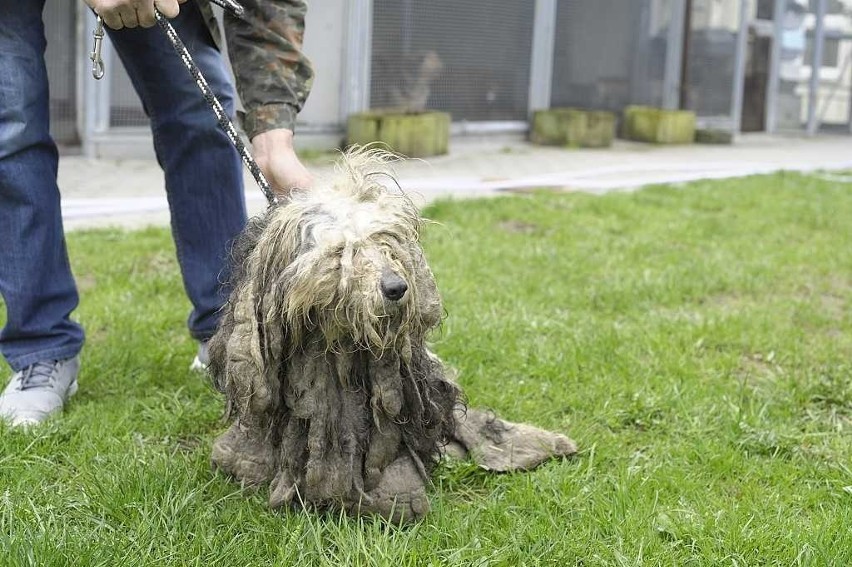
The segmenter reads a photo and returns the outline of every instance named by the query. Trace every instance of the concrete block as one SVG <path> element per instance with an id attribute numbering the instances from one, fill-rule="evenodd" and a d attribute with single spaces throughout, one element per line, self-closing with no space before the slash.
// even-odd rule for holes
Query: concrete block
<path id="1" fill-rule="evenodd" d="M 611 145 L 615 129 L 615 115 L 609 112 L 597 111 L 587 111 L 571 108 L 553 108 L 534 112 L 530 133 L 530 140 L 534 143 L 542 145 L 552 145 L 570 147 L 607 147 Z"/>
<path id="2" fill-rule="evenodd" d="M 590 148 L 607 147 L 611 146 L 615 135 L 616 117 L 614 113 L 605 111 L 587 111 L 587 131 L 580 146 Z"/>
<path id="3" fill-rule="evenodd" d="M 410 113 L 375 110 L 369 112 L 354 114 L 349 117 L 347 127 L 347 143 L 364 145 L 376 142 L 384 143 L 392 150 L 409 157 L 424 157 L 447 154 L 449 147 L 449 134 L 451 118 L 448 113 L 433 111 Z"/>
<path id="4" fill-rule="evenodd" d="M 695 134 L 695 142 L 700 144 L 723 145 L 729 145 L 733 143 L 733 133 L 729 130 L 724 130 L 708 128 L 696 129 Z"/>
<path id="5" fill-rule="evenodd" d="M 679 110 L 666 110 L 652 107 L 638 106 L 628 106 L 624 111 L 624 120 L 623 133 L 625 138 L 637 141 L 662 144 L 685 144 L 694 142 L 696 117 L 694 112 Z"/>

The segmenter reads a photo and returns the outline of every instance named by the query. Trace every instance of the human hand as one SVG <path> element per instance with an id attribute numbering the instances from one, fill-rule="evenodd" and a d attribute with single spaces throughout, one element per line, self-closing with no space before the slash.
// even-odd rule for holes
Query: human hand
<path id="1" fill-rule="evenodd" d="M 140 26 L 146 28 L 156 25 L 155 9 L 159 10 L 166 18 L 175 18 L 179 12 L 179 4 L 186 2 L 188 0 L 84 0 L 97 14 L 103 18 L 105 24 L 112 29 L 133 28 Z"/>
<path id="2" fill-rule="evenodd" d="M 309 188 L 313 183 L 313 177 L 301 162 L 295 152 L 293 145 L 293 131 L 286 129 L 274 129 L 256 135 L 252 140 L 255 160 L 277 195 L 286 199 L 294 188 Z"/>

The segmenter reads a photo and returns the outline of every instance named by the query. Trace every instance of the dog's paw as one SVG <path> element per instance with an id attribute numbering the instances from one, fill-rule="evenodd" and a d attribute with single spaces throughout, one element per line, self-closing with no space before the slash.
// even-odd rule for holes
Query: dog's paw
<path id="1" fill-rule="evenodd" d="M 239 423 L 235 421 L 227 431 L 214 441 L 211 460 L 214 467 L 219 469 L 238 480 L 245 486 L 255 486 L 267 483 L 272 480 L 275 473 L 273 447 L 266 439 L 253 436 L 240 428 Z"/>
<path id="2" fill-rule="evenodd" d="M 513 423 L 498 418 L 489 412 L 468 408 L 464 414 L 456 417 L 455 429 L 451 443 L 452 448 L 457 450 L 460 446 L 469 457 L 484 469 L 497 472 L 534 469 L 549 459 L 574 455 L 577 451 L 577 445 L 566 436 L 548 431 L 526 424 Z"/>
<path id="3" fill-rule="evenodd" d="M 425 481 L 410 457 L 406 455 L 398 458 L 385 468 L 377 486 L 368 492 L 360 499 L 347 505 L 347 509 L 350 513 L 358 515 L 378 515 L 394 523 L 410 523 L 420 520 L 429 512 L 430 506 L 427 494 Z"/>

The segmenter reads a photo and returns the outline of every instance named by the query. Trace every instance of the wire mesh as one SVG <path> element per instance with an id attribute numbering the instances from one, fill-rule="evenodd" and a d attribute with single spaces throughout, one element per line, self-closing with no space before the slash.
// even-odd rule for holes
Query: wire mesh
<path id="1" fill-rule="evenodd" d="M 662 105 L 665 64 L 672 10 L 672 0 L 560 0 L 557 8 L 552 90 L 551 96 L 552 106 L 568 106 L 619 111 L 630 104 Z"/>
<path id="2" fill-rule="evenodd" d="M 735 81 L 738 31 L 740 27 L 740 2 L 731 2 L 725 6 L 720 6 L 718 0 L 693 0 L 685 70 L 683 79 L 682 106 L 686 109 L 694 111 L 699 119 L 715 121 L 733 129 L 734 103 L 733 92 Z M 754 95 L 755 89 L 747 89 Z"/>
<path id="3" fill-rule="evenodd" d="M 149 121 L 142 104 L 119 58 L 114 50 L 110 50 L 111 56 L 107 63 L 109 71 L 106 76 L 109 82 L 110 96 L 109 123 L 110 127 L 144 127 L 149 125 Z"/>
<path id="4" fill-rule="evenodd" d="M 71 145 L 79 143 L 76 102 L 76 58 L 77 54 L 75 37 L 76 27 L 76 3 L 64 0 L 47 0 L 43 13 L 47 45 L 45 58 L 50 88 L 50 107 L 51 134 L 57 143 Z"/>
<path id="5" fill-rule="evenodd" d="M 529 80 L 535 3 L 510 0 L 478 0 L 474 2 L 459 2 L 455 0 L 435 0 L 428 2 L 409 0 L 374 0 L 370 98 L 372 108 L 400 107 L 412 110 L 428 108 L 450 112 L 454 121 L 487 121 L 526 120 L 528 111 Z"/>

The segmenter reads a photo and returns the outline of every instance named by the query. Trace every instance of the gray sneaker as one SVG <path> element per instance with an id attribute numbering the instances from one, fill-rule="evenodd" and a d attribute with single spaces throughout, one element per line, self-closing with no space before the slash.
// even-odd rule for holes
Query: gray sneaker
<path id="1" fill-rule="evenodd" d="M 209 352 L 208 341 L 199 342 L 199 346 L 197 354 L 190 367 L 190 371 L 202 372 L 206 372 L 209 364 Z"/>
<path id="2" fill-rule="evenodd" d="M 52 414 L 61 411 L 64 404 L 77 390 L 77 377 L 79 370 L 79 356 L 69 359 L 36 363 L 14 374 L 10 382 L 0 396 L 0 418 L 15 426 L 33 425 L 43 422 Z"/>

